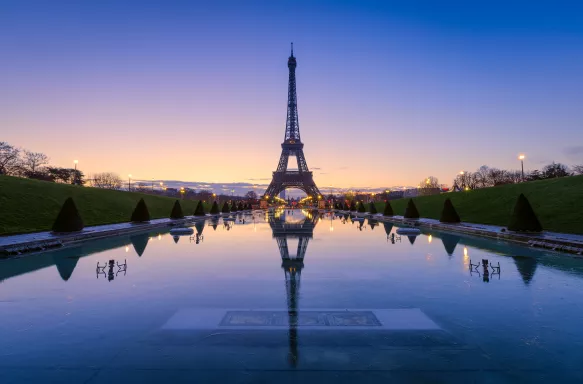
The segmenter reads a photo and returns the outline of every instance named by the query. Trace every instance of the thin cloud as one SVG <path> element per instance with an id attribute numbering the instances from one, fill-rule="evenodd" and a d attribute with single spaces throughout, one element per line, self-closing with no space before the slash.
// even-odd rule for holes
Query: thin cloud
<path id="1" fill-rule="evenodd" d="M 564 154 L 569 158 L 575 160 L 579 160 L 583 159 L 583 146 L 570 146 L 563 149 Z"/>

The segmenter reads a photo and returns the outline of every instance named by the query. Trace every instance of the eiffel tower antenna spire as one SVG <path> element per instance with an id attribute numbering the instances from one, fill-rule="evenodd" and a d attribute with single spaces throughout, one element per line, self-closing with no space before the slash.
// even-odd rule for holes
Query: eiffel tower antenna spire
<path id="1" fill-rule="evenodd" d="M 293 42 L 291 42 L 291 57 L 293 57 Z"/>

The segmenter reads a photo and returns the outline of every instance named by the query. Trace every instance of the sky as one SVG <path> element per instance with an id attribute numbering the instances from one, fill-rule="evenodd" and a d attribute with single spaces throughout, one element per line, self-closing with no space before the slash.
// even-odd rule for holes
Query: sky
<path id="1" fill-rule="evenodd" d="M 518 154 L 526 154 L 525 169 L 539 169 L 547 163 L 583 164 L 583 3 L 575 1 L 265 1 L 54 1 L 0 0 L 0 141 L 48 155 L 54 165 L 71 167 L 75 158 L 86 175 L 107 170 L 142 180 L 178 180 L 187 182 L 267 184 L 278 163 L 285 129 L 289 46 L 294 41 L 300 130 L 307 162 L 320 189 L 416 185 L 430 175 L 449 185 L 460 170 L 472 171 L 483 165 L 518 170 Z"/>

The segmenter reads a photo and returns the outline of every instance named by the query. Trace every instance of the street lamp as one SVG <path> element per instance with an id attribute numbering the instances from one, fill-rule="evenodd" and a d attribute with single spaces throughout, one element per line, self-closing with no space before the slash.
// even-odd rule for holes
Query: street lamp
<path id="1" fill-rule="evenodd" d="M 154 178 L 152 178 L 152 193 L 154 190 Z"/>
<path id="2" fill-rule="evenodd" d="M 77 168 L 78 160 L 74 160 L 74 171 L 75 169 L 73 183 L 75 186 L 77 183 Z"/>
<path id="3" fill-rule="evenodd" d="M 130 174 L 128 174 L 128 191 L 131 191 L 131 181 L 132 175 Z"/>
<path id="4" fill-rule="evenodd" d="M 518 157 L 521 162 L 521 170 L 522 180 L 524 183 L 524 162 L 525 156 L 524 154 L 520 154 L 519 157 Z"/>
<path id="5" fill-rule="evenodd" d="M 184 194 L 185 192 L 184 187 L 181 187 L 180 190 L 182 200 L 184 198 Z"/>

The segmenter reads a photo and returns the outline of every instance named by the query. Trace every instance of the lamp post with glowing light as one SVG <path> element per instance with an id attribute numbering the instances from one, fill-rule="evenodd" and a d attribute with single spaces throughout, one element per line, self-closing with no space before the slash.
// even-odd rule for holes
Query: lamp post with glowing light
<path id="1" fill-rule="evenodd" d="M 74 160 L 74 173 L 73 184 L 76 185 L 77 185 L 77 168 L 78 160 Z"/>
<path id="2" fill-rule="evenodd" d="M 524 154 L 520 154 L 519 157 L 518 157 L 521 162 L 521 170 L 522 180 L 524 183 L 524 162 L 525 156 Z"/>
<path id="3" fill-rule="evenodd" d="M 128 191 L 131 191 L 131 181 L 132 175 L 130 174 L 128 174 Z"/>
<path id="4" fill-rule="evenodd" d="M 181 187 L 180 189 L 181 199 L 184 199 L 184 195 L 185 191 L 184 187 Z"/>

